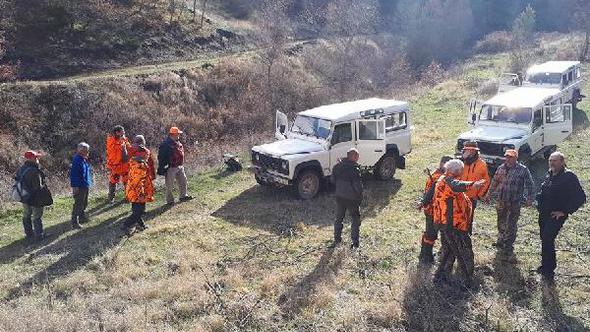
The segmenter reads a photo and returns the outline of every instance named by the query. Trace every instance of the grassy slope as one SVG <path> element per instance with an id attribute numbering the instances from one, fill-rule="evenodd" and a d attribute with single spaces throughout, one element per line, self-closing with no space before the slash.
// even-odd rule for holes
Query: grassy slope
<path id="1" fill-rule="evenodd" d="M 452 153 L 457 134 L 466 128 L 463 103 L 471 96 L 469 81 L 492 77 L 502 69 L 504 56 L 476 58 L 461 76 L 443 83 L 412 100 L 414 115 L 414 150 L 408 158 L 409 169 L 398 173 L 399 180 L 391 183 L 367 182 L 368 194 L 363 208 L 362 251 L 354 255 L 345 248 L 332 251 L 325 248 L 332 236 L 333 200 L 328 193 L 311 202 L 295 201 L 287 192 L 258 187 L 247 172 L 228 175 L 216 169 L 191 177 L 190 190 L 198 199 L 165 211 L 161 195 L 148 209 L 150 230 L 126 239 L 119 229 L 120 222 L 128 213 L 128 206 L 105 207 L 101 195 L 91 198 L 92 222 L 79 232 L 70 231 L 67 222 L 71 199 L 62 197 L 47 214 L 45 222 L 52 238 L 38 245 L 26 246 L 22 241 L 18 209 L 0 215 L 0 297 L 0 329 L 13 330 L 370 330 L 386 328 L 417 330 L 465 330 L 498 329 L 554 330 L 558 328 L 590 329 L 589 279 L 588 206 L 579 212 L 567 223 L 558 240 L 558 279 L 556 288 L 547 287 L 530 271 L 538 265 L 540 245 L 534 211 L 525 210 L 521 218 L 516 250 L 519 260 L 517 266 L 496 262 L 491 244 L 495 237 L 494 210 L 484 205 L 477 213 L 474 239 L 477 288 L 469 292 L 459 292 L 449 286 L 437 290 L 430 281 L 432 270 L 417 270 L 416 263 L 424 217 L 412 207 L 423 185 L 422 167 L 434 165 L 441 153 Z M 580 131 L 560 147 L 570 158 L 567 165 L 577 171 L 589 193 L 590 129 Z M 590 113 L 590 104 L 587 100 L 579 107 Z"/>

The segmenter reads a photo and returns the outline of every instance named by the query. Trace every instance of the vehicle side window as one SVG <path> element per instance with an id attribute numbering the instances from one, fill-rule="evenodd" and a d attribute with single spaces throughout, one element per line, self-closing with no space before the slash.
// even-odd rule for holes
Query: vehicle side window
<path id="1" fill-rule="evenodd" d="M 381 139 L 379 133 L 379 132 L 383 132 L 383 128 L 384 127 L 378 128 L 384 124 L 381 122 L 365 122 L 361 121 L 360 123 L 359 121 L 359 135 L 358 139 L 361 140 L 377 140 Z"/>
<path id="2" fill-rule="evenodd" d="M 535 131 L 540 127 L 541 127 L 543 123 L 542 110 L 543 109 L 539 109 L 535 111 L 533 117 L 533 131 Z"/>
<path id="3" fill-rule="evenodd" d="M 562 86 L 567 86 L 568 84 L 567 78 L 567 74 L 563 74 L 562 77 Z"/>
<path id="4" fill-rule="evenodd" d="M 546 121 L 547 123 L 551 123 L 564 122 L 569 116 L 570 115 L 566 114 L 565 108 L 564 108 L 558 105 L 552 105 L 548 110 L 546 113 Z"/>
<path id="5" fill-rule="evenodd" d="M 569 82 L 573 81 L 573 71 L 570 71 L 568 74 L 568 80 Z"/>
<path id="6" fill-rule="evenodd" d="M 352 128 L 351 123 L 345 123 L 343 124 L 339 124 L 335 126 L 333 136 L 332 134 L 331 144 L 334 145 L 345 142 L 352 141 L 353 138 L 352 133 Z"/>
<path id="7" fill-rule="evenodd" d="M 405 112 L 400 112 L 402 113 L 398 113 L 390 115 L 386 117 L 385 118 L 385 126 L 386 132 L 390 132 L 402 129 L 405 129 L 407 126 L 407 116 Z"/>
<path id="8" fill-rule="evenodd" d="M 575 70 L 576 72 L 575 77 L 576 75 L 576 79 L 579 79 L 581 77 L 581 73 L 580 68 L 576 68 Z"/>

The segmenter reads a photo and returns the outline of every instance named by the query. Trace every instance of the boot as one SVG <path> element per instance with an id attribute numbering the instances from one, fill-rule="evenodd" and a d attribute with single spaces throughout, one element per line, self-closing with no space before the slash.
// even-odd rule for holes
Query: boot
<path id="1" fill-rule="evenodd" d="M 82 227 L 79 222 L 78 217 L 74 215 L 71 220 L 72 229 L 82 229 Z"/>
<path id="2" fill-rule="evenodd" d="M 115 202 L 115 198 L 116 184 L 109 183 L 109 189 L 108 198 L 108 202 L 112 204 Z"/>
<path id="3" fill-rule="evenodd" d="M 29 218 L 23 218 L 23 220 L 22 221 L 26 239 L 33 239 L 34 237 L 34 233 L 31 219 Z"/>
<path id="4" fill-rule="evenodd" d="M 421 248 L 421 251 L 419 257 L 419 262 L 421 263 L 430 264 L 434 263 L 433 247 L 423 244 Z"/>

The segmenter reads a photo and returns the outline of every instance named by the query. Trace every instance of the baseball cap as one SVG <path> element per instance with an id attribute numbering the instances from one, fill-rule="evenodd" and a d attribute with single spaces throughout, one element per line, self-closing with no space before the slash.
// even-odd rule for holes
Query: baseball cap
<path id="1" fill-rule="evenodd" d="M 29 160 L 31 159 L 35 159 L 41 157 L 42 155 L 41 153 L 31 150 L 24 152 L 24 158 Z"/>
<path id="2" fill-rule="evenodd" d="M 509 149 L 505 151 L 504 156 L 507 157 L 513 157 L 517 158 L 518 156 L 518 152 L 516 150 L 512 149 Z"/>
<path id="3" fill-rule="evenodd" d="M 183 132 L 177 127 L 171 127 L 169 131 L 170 134 L 182 134 Z"/>

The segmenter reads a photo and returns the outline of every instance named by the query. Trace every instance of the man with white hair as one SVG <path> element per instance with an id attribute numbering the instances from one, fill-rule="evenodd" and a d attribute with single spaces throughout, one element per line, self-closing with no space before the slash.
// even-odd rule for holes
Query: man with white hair
<path id="1" fill-rule="evenodd" d="M 86 143 L 82 142 L 77 145 L 77 152 L 73 159 L 70 171 L 70 177 L 74 200 L 74 204 L 72 210 L 71 220 L 72 228 L 77 229 L 82 229 L 81 223 L 84 223 L 88 221 L 85 211 L 87 207 L 88 203 L 89 189 L 92 185 L 92 168 L 88 160 L 90 146 Z"/>
<path id="2" fill-rule="evenodd" d="M 549 169 L 541 186 L 541 190 L 537 195 L 537 199 L 539 214 L 540 235 L 542 244 L 542 256 L 541 265 L 537 270 L 547 281 L 553 282 L 556 265 L 555 240 L 561 228 L 569 216 L 577 211 L 586 201 L 586 196 L 576 175 L 566 167 L 565 158 L 564 154 L 560 152 L 553 152 L 549 158 Z"/>
<path id="3" fill-rule="evenodd" d="M 336 219 L 334 226 L 334 241 L 331 247 L 335 247 L 341 243 L 342 238 L 343 220 L 347 210 L 352 217 L 351 230 L 351 239 L 352 241 L 351 248 L 356 250 L 359 246 L 360 228 L 361 223 L 360 216 L 360 206 L 363 196 L 363 187 L 361 177 L 360 168 L 358 164 L 359 154 L 358 149 L 352 148 L 347 153 L 347 158 L 343 159 L 337 164 L 333 168 L 331 180 L 335 187 L 335 193 L 337 206 Z"/>
<path id="4" fill-rule="evenodd" d="M 463 172 L 464 166 L 462 160 L 454 159 L 447 162 L 444 166 L 445 174 L 440 177 L 436 183 L 433 202 L 433 220 L 436 228 L 441 231 L 441 250 L 439 266 L 435 274 L 435 281 L 446 281 L 451 274 L 455 260 L 458 260 L 459 268 L 463 275 L 463 282 L 466 287 L 470 287 L 472 280 L 474 268 L 474 257 L 469 230 L 471 226 L 473 209 L 471 201 L 465 193 L 472 188 L 477 190 L 485 184 L 485 180 L 471 181 L 458 181 Z"/>

